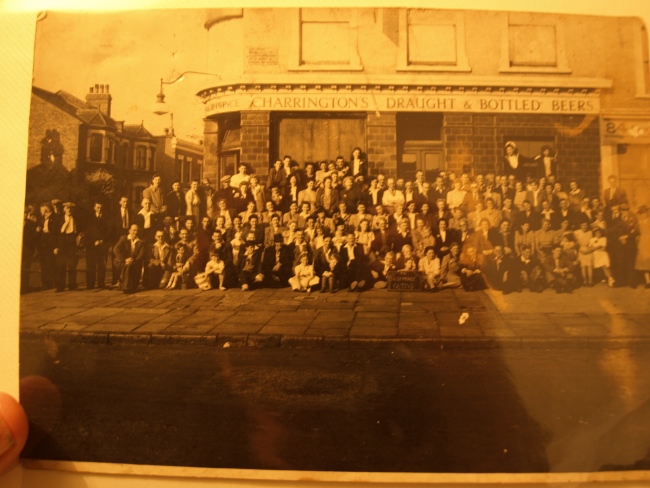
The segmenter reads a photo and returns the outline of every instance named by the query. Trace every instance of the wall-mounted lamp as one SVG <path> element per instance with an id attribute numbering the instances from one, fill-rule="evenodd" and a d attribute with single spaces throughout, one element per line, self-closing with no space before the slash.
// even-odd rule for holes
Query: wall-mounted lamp
<path id="1" fill-rule="evenodd" d="M 166 105 L 165 100 L 165 96 L 163 88 L 163 85 L 169 84 L 173 84 L 179 82 L 183 80 L 187 74 L 195 74 L 212 76 L 216 76 L 221 79 L 220 75 L 212 73 L 192 71 L 185 71 L 172 81 L 164 81 L 162 77 L 160 80 L 160 92 L 156 95 L 157 99 L 154 105 L 154 109 L 153 113 L 159 115 L 163 115 L 169 112 Z"/>

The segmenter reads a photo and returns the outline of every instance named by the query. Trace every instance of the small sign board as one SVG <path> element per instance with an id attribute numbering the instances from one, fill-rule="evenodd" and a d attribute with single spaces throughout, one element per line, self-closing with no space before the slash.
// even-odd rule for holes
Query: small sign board
<path id="1" fill-rule="evenodd" d="M 417 291 L 422 290 L 422 274 L 417 271 L 397 271 L 388 277 L 388 282 L 387 289 L 391 291 Z"/>

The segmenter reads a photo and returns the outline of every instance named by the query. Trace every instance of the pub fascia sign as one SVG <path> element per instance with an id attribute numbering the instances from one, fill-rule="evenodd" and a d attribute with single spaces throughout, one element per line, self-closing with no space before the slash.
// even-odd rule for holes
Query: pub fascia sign
<path id="1" fill-rule="evenodd" d="M 598 95 L 568 94 L 546 94 L 540 95 L 524 93 L 511 94 L 487 93 L 384 93 L 311 93 L 289 92 L 285 93 L 269 92 L 227 92 L 212 94 L 206 101 L 206 116 L 237 111 L 334 111 L 423 112 L 451 112 L 553 114 L 598 114 L 600 110 Z"/>

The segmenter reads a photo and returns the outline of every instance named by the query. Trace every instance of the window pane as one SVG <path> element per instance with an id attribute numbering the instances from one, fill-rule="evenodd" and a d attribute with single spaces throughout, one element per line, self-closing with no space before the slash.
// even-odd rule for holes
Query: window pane
<path id="1" fill-rule="evenodd" d="M 306 64 L 350 64 L 350 34 L 349 23 L 345 22 L 333 22 L 313 23 L 303 22 L 301 30 L 301 63 Z"/>
<path id="2" fill-rule="evenodd" d="M 99 134 L 92 134 L 90 141 L 90 160 L 93 161 L 98 162 L 102 160 L 102 141 L 103 137 Z"/>
<path id="3" fill-rule="evenodd" d="M 455 65 L 457 61 L 456 50 L 456 25 L 447 25 L 417 24 L 408 26 L 408 56 L 409 64 L 444 64 Z"/>
<path id="4" fill-rule="evenodd" d="M 557 66 L 556 32 L 555 26 L 549 25 L 509 25 L 509 38 L 510 62 L 512 66 Z"/>

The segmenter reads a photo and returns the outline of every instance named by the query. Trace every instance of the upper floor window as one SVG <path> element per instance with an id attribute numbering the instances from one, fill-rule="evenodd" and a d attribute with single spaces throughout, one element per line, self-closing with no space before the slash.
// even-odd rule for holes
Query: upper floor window
<path id="1" fill-rule="evenodd" d="M 114 143 L 113 139 L 109 138 L 108 137 L 104 150 L 105 150 L 105 154 L 104 161 L 108 163 L 113 163 L 113 159 Z"/>
<path id="2" fill-rule="evenodd" d="M 147 169 L 153 171 L 155 168 L 155 148 L 150 148 Z"/>
<path id="3" fill-rule="evenodd" d="M 465 35 L 464 14 L 460 12 L 426 9 L 401 9 L 400 13 L 399 44 L 399 55 L 398 70 L 443 71 L 471 71 L 465 49 Z"/>
<path id="4" fill-rule="evenodd" d="M 146 146 L 140 145 L 136 147 L 135 169 L 146 169 L 147 157 L 147 150 Z"/>
<path id="5" fill-rule="evenodd" d="M 103 134 L 95 133 L 91 133 L 89 139 L 89 160 L 92 162 L 103 162 Z"/>
<path id="6" fill-rule="evenodd" d="M 502 34 L 501 72 L 535 72 L 570 73 L 566 53 L 563 22 L 556 17 L 538 14 L 520 13 L 503 14 L 506 21 Z"/>
<path id="7" fill-rule="evenodd" d="M 292 21 L 292 52 L 290 62 L 290 69 L 355 70 L 361 70 L 362 68 L 358 53 L 357 30 L 357 9 L 345 8 L 303 8 L 294 10 Z"/>

